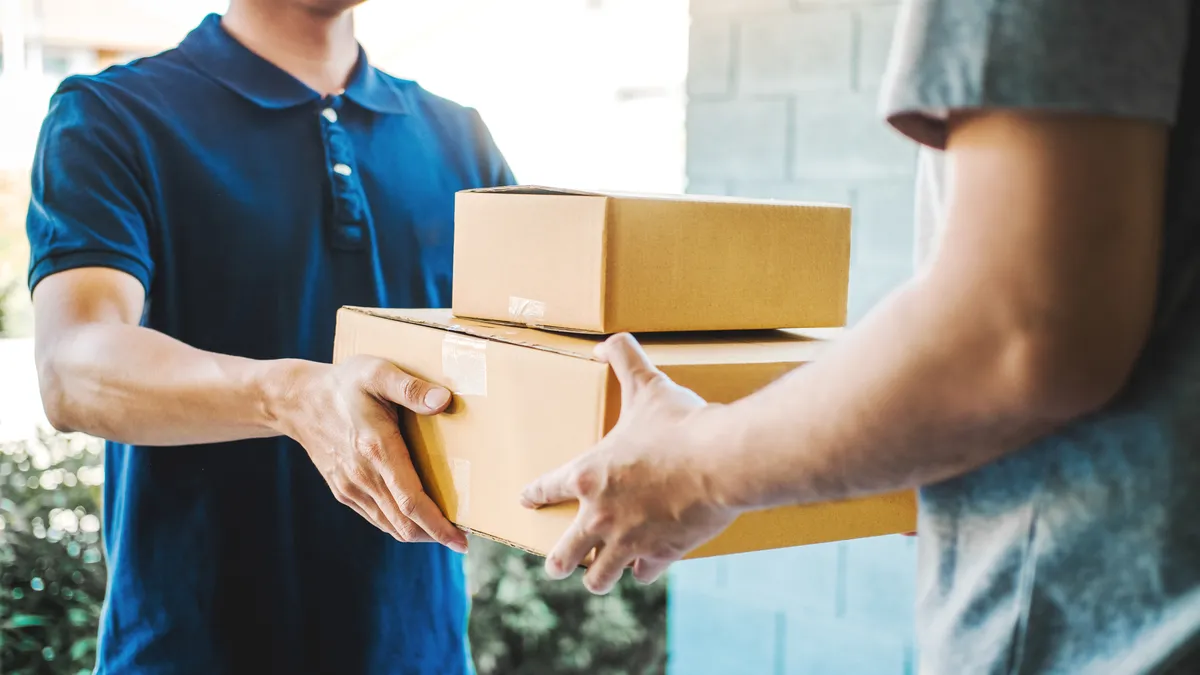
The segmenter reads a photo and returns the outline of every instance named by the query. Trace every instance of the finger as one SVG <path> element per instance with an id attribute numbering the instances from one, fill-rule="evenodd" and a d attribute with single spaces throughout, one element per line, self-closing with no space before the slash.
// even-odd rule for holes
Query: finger
<path id="1" fill-rule="evenodd" d="M 611 365 L 621 387 L 623 407 L 627 406 L 639 389 L 661 374 L 651 361 L 634 337 L 626 333 L 613 336 L 596 348 L 596 355 Z"/>
<path id="2" fill-rule="evenodd" d="M 435 541 L 461 554 L 467 554 L 467 542 L 466 535 L 449 521 L 445 517 L 437 506 L 427 494 L 422 491 L 409 495 L 406 502 L 397 502 L 399 507 L 409 518 Z"/>
<path id="3" fill-rule="evenodd" d="M 390 507 L 395 515 L 413 523 L 433 540 L 460 553 L 467 553 L 467 540 L 465 534 L 448 520 L 424 490 L 412 464 L 410 456 L 401 438 L 397 434 L 388 445 L 387 459 L 376 468 L 384 484 Z"/>
<path id="4" fill-rule="evenodd" d="M 584 584 L 592 594 L 603 595 L 609 593 L 620 579 L 625 569 L 632 561 L 632 556 L 627 549 L 617 546 L 605 546 L 600 550 L 596 559 L 589 567 L 584 576 Z"/>
<path id="5" fill-rule="evenodd" d="M 433 540 L 460 553 L 467 553 L 467 540 L 465 534 L 447 520 L 445 516 L 424 490 L 412 464 L 411 458 L 401 437 L 397 434 L 386 443 L 385 455 L 375 468 L 382 480 L 387 499 L 380 499 L 393 518 L 399 517 L 414 523 Z"/>
<path id="6" fill-rule="evenodd" d="M 450 402 L 451 394 L 448 390 L 415 377 L 390 363 L 380 368 L 375 374 L 371 386 L 375 394 L 419 414 L 435 414 L 444 410 Z"/>
<path id="7" fill-rule="evenodd" d="M 651 584 L 658 580 L 671 564 L 670 561 L 653 559 L 642 558 L 635 561 L 633 567 L 633 575 L 636 580 L 644 584 Z"/>
<path id="8" fill-rule="evenodd" d="M 578 500 L 581 496 L 578 490 L 578 482 L 571 478 L 579 471 L 575 462 L 571 462 L 547 473 L 534 480 L 523 489 L 520 498 L 521 505 L 528 509 L 536 509 L 564 502 Z"/>
<path id="9" fill-rule="evenodd" d="M 380 486 L 377 491 L 369 496 L 381 512 L 381 517 L 386 520 L 397 533 L 400 541 L 408 543 L 423 543 L 435 541 L 423 528 L 402 514 L 390 492 Z"/>
<path id="10" fill-rule="evenodd" d="M 347 505 L 354 509 L 361 516 L 376 527 L 399 541 L 403 541 L 400 534 L 383 516 L 374 500 L 359 488 L 353 486 L 349 486 L 343 490 Z"/>
<path id="11" fill-rule="evenodd" d="M 601 543 L 601 538 L 597 535 L 587 532 L 582 525 L 583 520 L 582 511 L 557 543 L 547 558 L 545 564 L 546 575 L 553 579 L 564 579 L 577 569 L 585 558 L 595 547 Z"/>
<path id="12" fill-rule="evenodd" d="M 344 505 L 351 509 L 362 518 L 378 527 L 380 526 L 373 522 L 372 518 L 355 502 L 346 497 L 344 500 L 339 500 Z M 392 535 L 391 530 L 384 530 L 387 534 Z"/>
<path id="13" fill-rule="evenodd" d="M 372 521 L 371 517 L 360 507 L 354 499 L 350 498 L 346 492 L 332 487 L 331 484 L 331 490 L 338 502 L 354 511 L 361 517 L 369 522 Z"/>

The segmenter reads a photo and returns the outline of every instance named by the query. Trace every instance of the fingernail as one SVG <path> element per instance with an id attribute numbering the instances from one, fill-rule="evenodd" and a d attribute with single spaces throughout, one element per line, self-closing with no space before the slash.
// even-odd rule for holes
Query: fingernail
<path id="1" fill-rule="evenodd" d="M 468 553 L 468 547 L 466 541 L 453 541 L 448 545 L 451 549 L 460 554 L 464 554 L 464 555 Z"/>
<path id="2" fill-rule="evenodd" d="M 568 574 L 564 574 L 559 563 L 556 561 L 548 559 L 545 566 L 546 573 L 551 579 L 558 580 L 565 578 Z"/>
<path id="3" fill-rule="evenodd" d="M 424 404 L 431 409 L 436 410 L 440 409 L 448 403 L 451 396 L 449 391 L 441 388 L 431 388 L 424 397 Z"/>

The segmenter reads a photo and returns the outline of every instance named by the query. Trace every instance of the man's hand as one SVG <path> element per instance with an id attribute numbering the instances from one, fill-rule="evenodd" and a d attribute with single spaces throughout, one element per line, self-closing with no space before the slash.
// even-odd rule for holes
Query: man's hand
<path id="1" fill-rule="evenodd" d="M 290 380 L 278 418 L 283 432 L 301 444 L 325 479 L 336 498 L 382 530 L 403 542 L 435 541 L 465 554 L 468 543 L 464 534 L 449 522 L 423 489 L 400 432 L 397 404 L 419 414 L 436 414 L 445 409 L 451 398 L 450 392 L 413 377 L 386 360 L 361 355 L 336 366 L 301 362 Z"/>
<path id="2" fill-rule="evenodd" d="M 635 578 L 646 584 L 658 579 L 668 565 L 725 529 L 739 513 L 721 502 L 705 469 L 711 464 L 688 440 L 690 423 L 711 408 L 693 392 L 672 382 L 650 362 L 636 341 L 629 335 L 616 335 L 597 349 L 597 355 L 611 364 L 622 388 L 622 407 L 618 423 L 598 445 L 574 461 L 536 480 L 523 491 L 522 504 L 531 509 L 577 499 L 580 505 L 578 516 L 546 560 L 546 573 L 553 578 L 566 578 L 594 548 L 598 552 L 583 581 L 592 593 L 605 594 L 616 584 L 626 567 L 632 564 Z"/>

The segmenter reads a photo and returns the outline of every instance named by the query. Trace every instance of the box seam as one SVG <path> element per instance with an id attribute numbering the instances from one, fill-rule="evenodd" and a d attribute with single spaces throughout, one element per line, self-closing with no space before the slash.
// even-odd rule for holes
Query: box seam
<path id="1" fill-rule="evenodd" d="M 599 362 L 599 358 L 584 355 L 574 351 L 518 340 L 506 339 L 502 337 L 477 333 L 460 326 L 450 326 L 421 320 L 410 317 L 399 317 L 386 315 L 374 311 L 370 308 L 354 306 L 346 306 L 339 309 L 356 313 L 360 315 L 384 320 L 419 326 L 452 334 L 464 335 L 480 340 L 531 349 L 592 362 Z M 521 325 L 507 322 L 489 321 L 500 325 L 527 328 Z"/>
<path id="2" fill-rule="evenodd" d="M 613 198 L 606 196 L 604 202 L 601 249 L 600 282 L 600 334 L 607 334 L 611 326 L 610 321 L 611 308 L 609 306 L 609 295 L 608 291 L 610 274 L 611 241 L 613 229 L 612 218 L 612 208 Z"/>

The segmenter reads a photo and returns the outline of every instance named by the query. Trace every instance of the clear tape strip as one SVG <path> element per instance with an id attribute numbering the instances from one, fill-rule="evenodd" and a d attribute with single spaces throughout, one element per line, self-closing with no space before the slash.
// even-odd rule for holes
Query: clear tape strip
<path id="1" fill-rule="evenodd" d="M 444 338 L 442 344 L 442 366 L 443 376 L 447 387 L 456 394 L 462 396 L 487 396 L 487 363 L 486 356 L 487 340 L 451 333 Z"/>
<path id="2" fill-rule="evenodd" d="M 515 322 L 531 325 L 536 325 L 541 323 L 545 319 L 546 306 L 544 302 L 514 296 L 510 296 L 509 301 L 509 318 Z"/>

